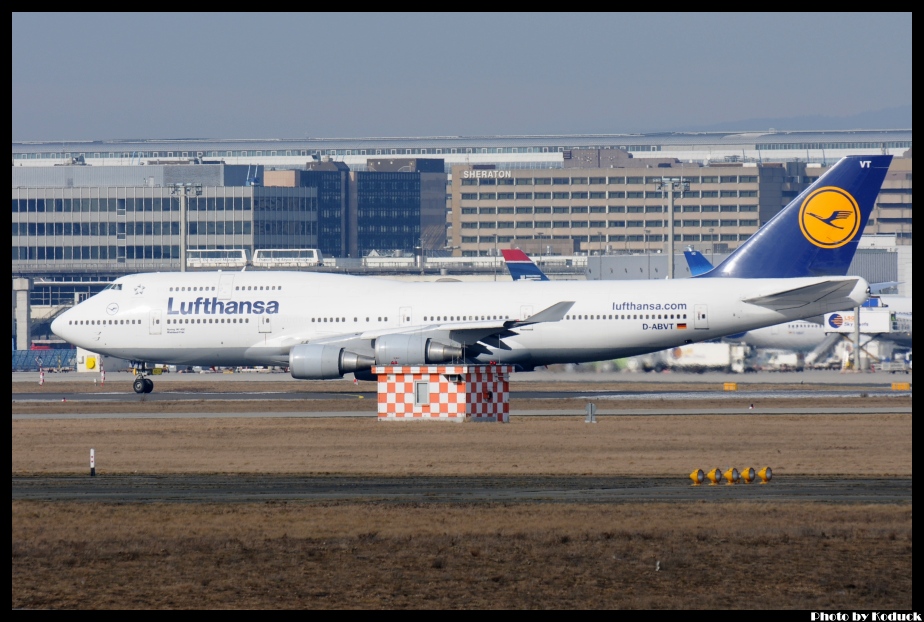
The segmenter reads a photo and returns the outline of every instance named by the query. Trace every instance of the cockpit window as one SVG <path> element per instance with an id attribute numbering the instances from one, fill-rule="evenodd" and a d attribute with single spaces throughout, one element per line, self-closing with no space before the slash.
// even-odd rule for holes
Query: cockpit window
<path id="1" fill-rule="evenodd" d="M 121 291 L 122 289 L 122 284 L 120 283 L 111 283 L 105 287 L 102 291 L 111 290 Z"/>

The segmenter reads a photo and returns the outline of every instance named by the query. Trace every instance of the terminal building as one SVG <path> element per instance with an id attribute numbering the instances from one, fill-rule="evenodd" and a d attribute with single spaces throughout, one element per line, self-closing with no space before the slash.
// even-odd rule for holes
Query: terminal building
<path id="1" fill-rule="evenodd" d="M 827 170 L 828 166 L 800 161 L 780 163 L 752 163 L 728 162 L 694 165 L 671 158 L 634 158 L 628 151 L 610 150 L 575 150 L 568 153 L 561 170 L 502 169 L 492 165 L 457 165 L 452 168 L 451 201 L 451 244 L 465 256 L 497 255 L 498 249 L 516 247 L 535 255 L 635 254 L 666 250 L 671 231 L 674 243 L 722 254 L 732 251 Z M 909 149 L 907 157 L 895 158 L 865 233 L 894 235 L 901 241 L 911 241 L 911 161 Z M 673 224 L 667 216 L 673 207 Z"/>
<path id="2" fill-rule="evenodd" d="M 91 166 L 83 164 L 12 168 L 12 269 L 16 291 L 26 290 L 29 305 L 50 309 L 44 323 L 50 323 L 53 314 L 97 292 L 116 277 L 136 272 L 196 269 L 238 269 L 257 266 L 255 252 L 320 249 L 319 257 L 359 257 L 374 253 L 412 255 L 424 248 L 432 253 L 446 246 L 445 172 L 441 159 L 380 159 L 358 173 L 325 158 L 301 170 L 266 170 L 261 166 L 230 165 L 220 162 L 159 163 L 128 166 Z"/>
<path id="3" fill-rule="evenodd" d="M 494 164 L 499 168 L 561 168 L 566 152 L 583 149 L 622 149 L 637 158 L 672 158 L 691 163 L 738 161 L 745 162 L 785 162 L 797 160 L 826 164 L 845 156 L 867 153 L 899 155 L 912 147 L 912 129 L 883 130 L 786 131 L 771 129 L 730 132 L 669 132 L 638 134 L 599 134 L 520 136 L 340 138 L 311 138 L 235 140 L 217 139 L 158 139 L 91 141 L 41 141 L 12 143 L 12 166 L 53 166 L 79 161 L 94 166 L 135 165 L 153 162 L 204 160 L 222 161 L 227 164 L 260 165 L 269 168 L 301 168 L 307 161 L 325 158 L 345 163 L 352 171 L 364 170 L 370 159 L 384 157 L 417 158 L 439 158 L 445 161 L 447 174 L 454 165 Z"/>
<path id="4" fill-rule="evenodd" d="M 268 186 L 313 187 L 318 190 L 320 220 L 319 246 L 324 255 L 331 257 L 363 257 L 373 253 L 414 253 L 415 249 L 440 250 L 446 246 L 446 214 L 445 191 L 447 181 L 443 159 L 436 158 L 371 158 L 361 171 L 352 171 L 344 163 L 328 160 L 326 156 L 321 161 L 309 161 L 303 169 L 270 169 L 265 172 L 264 184 Z"/>

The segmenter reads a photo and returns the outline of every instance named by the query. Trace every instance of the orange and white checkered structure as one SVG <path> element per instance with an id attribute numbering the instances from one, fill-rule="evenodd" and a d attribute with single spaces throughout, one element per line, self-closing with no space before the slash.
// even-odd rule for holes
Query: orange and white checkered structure
<path id="1" fill-rule="evenodd" d="M 383 421 L 415 420 L 509 422 L 509 376 L 514 366 L 502 365 L 461 365 L 443 366 L 374 366 L 372 372 L 378 375 L 378 420 Z"/>

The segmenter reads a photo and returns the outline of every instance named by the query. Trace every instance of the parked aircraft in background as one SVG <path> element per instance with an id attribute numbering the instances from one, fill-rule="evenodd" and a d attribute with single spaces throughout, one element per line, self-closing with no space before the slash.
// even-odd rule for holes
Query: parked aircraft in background
<path id="1" fill-rule="evenodd" d="M 521 249 L 502 249 L 502 254 L 505 260 L 505 264 L 509 271 L 513 280 L 525 280 L 548 281 L 548 277 Z"/>
<path id="2" fill-rule="evenodd" d="M 219 366 L 287 366 L 295 379 L 336 379 L 348 373 L 372 379 L 371 368 L 378 365 L 421 365 L 453 362 L 512 365 L 523 371 L 550 364 L 590 362 L 628 357 L 860 305 L 869 297 L 865 279 L 845 276 L 891 160 L 891 156 L 844 157 L 745 242 L 721 266 L 698 278 L 673 280 L 524 282 L 515 287 L 499 282 L 403 282 L 367 277 L 308 272 L 190 272 L 133 274 L 116 279 L 106 289 L 57 317 L 51 326 L 56 336 L 91 351 L 134 361 L 138 374 L 132 388 L 142 394 L 154 389 L 147 372 L 152 364 Z M 838 218 L 836 228 L 825 221 L 834 210 L 851 211 L 851 215 Z"/>
<path id="3" fill-rule="evenodd" d="M 692 249 L 688 249 L 683 253 L 688 265 L 690 272 L 693 277 L 706 273 L 714 268 L 713 264 L 700 252 Z"/>

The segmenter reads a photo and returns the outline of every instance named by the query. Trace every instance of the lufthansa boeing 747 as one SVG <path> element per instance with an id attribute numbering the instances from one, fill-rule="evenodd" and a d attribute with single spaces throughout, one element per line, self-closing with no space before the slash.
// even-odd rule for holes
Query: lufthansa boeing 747
<path id="1" fill-rule="evenodd" d="M 695 279 L 630 281 L 404 282 L 368 277 L 305 272 L 182 272 L 134 274 L 118 278 L 104 290 L 57 317 L 51 329 L 64 340 L 91 351 L 130 360 L 138 371 L 133 388 L 143 394 L 154 388 L 148 371 L 153 364 L 212 366 L 286 366 L 297 379 L 332 379 L 349 373 L 368 379 L 374 365 L 419 365 L 455 362 L 512 365 L 523 371 L 550 364 L 601 361 L 647 353 L 861 305 L 870 294 L 865 279 L 845 275 L 888 168 L 892 156 L 845 157 L 769 221 L 715 269 Z"/>

